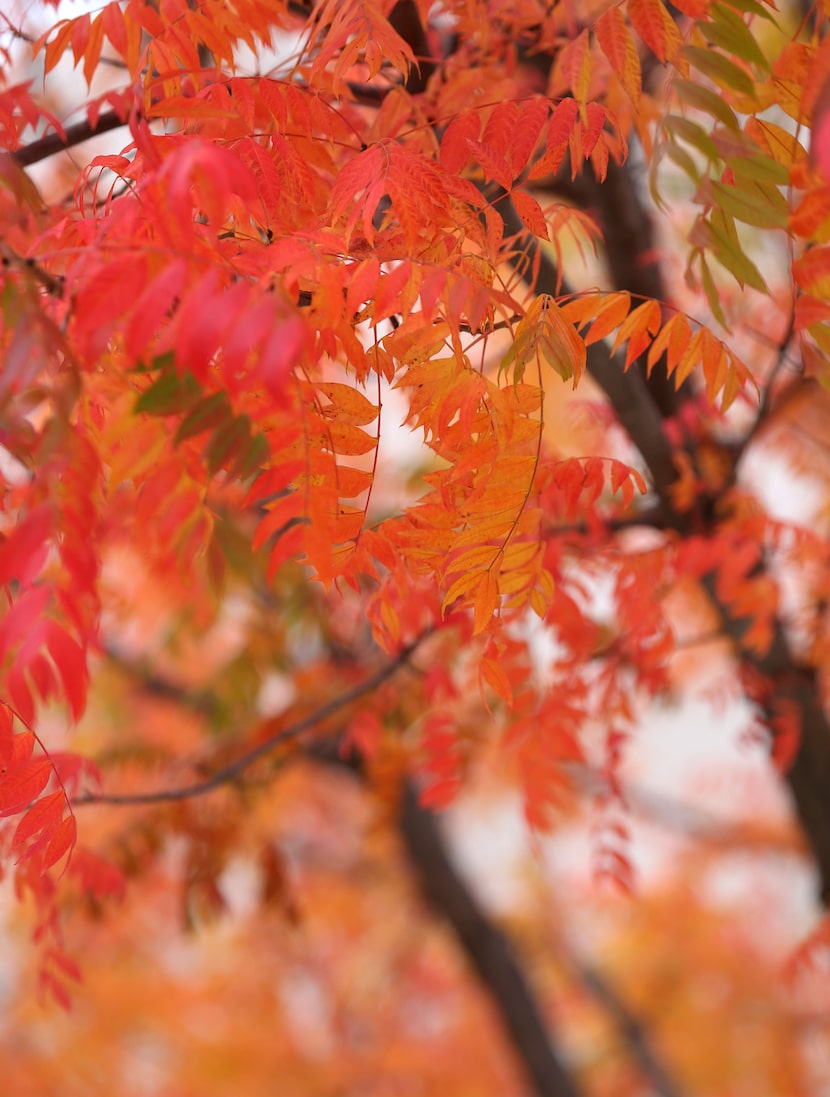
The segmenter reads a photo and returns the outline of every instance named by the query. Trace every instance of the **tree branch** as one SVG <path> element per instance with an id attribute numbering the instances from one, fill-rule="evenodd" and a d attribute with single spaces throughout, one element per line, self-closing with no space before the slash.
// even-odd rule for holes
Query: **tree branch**
<path id="1" fill-rule="evenodd" d="M 537 1097 L 581 1097 L 581 1093 L 565 1067 L 538 1002 L 507 937 L 494 925 L 452 863 L 436 815 L 419 803 L 417 792 L 409 780 L 402 783 L 398 826 L 407 854 L 416 871 L 423 897 L 436 913 L 446 919 L 497 1012 Z M 356 776 L 365 779 L 362 754 L 353 749 L 346 756 L 331 742 L 312 750 L 309 755 L 320 762 L 346 768 Z"/>
<path id="2" fill-rule="evenodd" d="M 776 619 L 772 642 L 767 653 L 761 657 L 743 648 L 743 638 L 752 621 L 731 615 L 717 596 L 714 575 L 709 575 L 702 580 L 707 593 L 720 613 L 725 634 L 733 640 L 741 660 L 773 685 L 774 695 L 763 699 L 760 705 L 765 723 L 774 729 L 777 714 L 774 699 L 797 705 L 801 713 L 801 730 L 799 747 L 793 763 L 785 775 L 803 831 L 809 843 L 818 868 L 820 897 L 825 906 L 830 906 L 830 722 L 821 702 L 815 670 L 797 665 L 790 648 L 781 621 Z"/>
<path id="3" fill-rule="evenodd" d="M 560 1061 L 535 997 L 505 936 L 492 924 L 452 866 L 433 814 L 419 805 L 416 793 L 408 783 L 404 785 L 399 827 L 410 858 L 417 868 L 423 892 L 433 907 L 447 919 L 489 995 L 532 1082 L 537 1097 L 582 1097 Z M 296 722 L 284 728 L 200 782 L 177 788 L 137 794 L 84 794 L 73 800 L 73 806 L 90 804 L 125 805 L 155 804 L 188 799 L 208 792 L 239 777 L 254 762 L 371 693 L 401 668 L 429 633 L 425 633 L 373 675 Z M 336 738 L 310 747 L 304 755 L 320 762 L 345 768 L 363 778 L 363 758 L 353 750 L 345 757 Z M 192 708 L 198 701 L 174 685 L 140 677 L 143 686 Z"/>
<path id="4" fill-rule="evenodd" d="M 418 872 L 423 893 L 431 905 L 450 923 L 472 966 L 487 989 L 531 1081 L 537 1097 L 578 1097 L 579 1092 L 561 1060 L 535 997 L 506 937 L 487 917 L 451 863 L 435 816 L 419 804 L 416 792 L 409 782 L 403 787 L 400 828 L 408 853 Z"/>
<path id="5" fill-rule="evenodd" d="M 830 905 L 830 723 L 820 701 L 814 673 L 796 665 L 788 646 L 782 623 L 777 620 L 772 648 L 765 657 L 757 657 L 742 649 L 742 639 L 750 622 L 733 618 L 715 593 L 712 576 L 705 585 L 721 615 L 725 634 L 733 639 L 743 661 L 776 684 L 777 697 L 798 704 L 802 714 L 801 742 L 797 756 L 786 777 L 800 821 L 816 860 L 820 878 L 820 894 L 825 905 Z M 610 357 L 602 342 L 588 348 L 588 370 L 606 394 L 618 419 L 645 460 L 658 494 L 675 517 L 670 524 L 679 534 L 685 531 L 686 521 L 671 506 L 670 488 L 676 477 L 671 450 L 663 429 L 661 412 L 638 376 L 632 372 L 624 372 L 621 363 Z M 530 241 L 526 252 L 539 263 L 540 275 L 535 289 L 552 294 L 567 292 L 558 285 L 558 270 L 533 237 L 528 234 L 507 197 L 498 203 L 508 234 L 525 234 Z M 617 289 L 630 289 L 631 270 L 620 261 L 614 269 Z M 765 720 L 772 726 L 776 714 L 770 701 L 763 706 Z M 768 403 L 750 433 L 751 438 L 768 415 Z"/>
<path id="6" fill-rule="evenodd" d="M 77 122 L 67 127 L 62 134 L 56 132 L 50 133 L 8 154 L 22 167 L 27 167 L 84 142 L 98 135 L 127 125 L 126 121 L 113 111 L 107 111 L 100 114 L 94 127 L 88 119 Z"/>
<path id="7" fill-rule="evenodd" d="M 609 161 L 605 179 L 600 183 L 591 171 L 583 172 L 582 204 L 596 209 L 603 238 L 607 267 L 613 284 L 635 296 L 664 301 L 667 295 L 660 266 L 656 257 L 656 242 L 653 223 L 643 199 L 643 182 L 634 176 L 637 170 L 629 157 L 622 166 Z M 635 365 L 662 417 L 672 417 L 692 392 L 687 382 L 677 391 L 673 380 L 659 364 L 648 374 L 643 355 Z"/>
<path id="8" fill-rule="evenodd" d="M 322 705 L 304 717 L 272 734 L 228 764 L 203 779 L 184 786 L 132 794 L 84 793 L 73 799 L 72 808 L 92 804 L 104 804 L 112 806 L 144 805 L 180 801 L 201 796 L 238 778 L 257 761 L 274 752 L 278 747 L 296 739 L 361 698 L 373 692 L 407 663 L 416 649 L 429 633 L 424 633 L 400 652 L 396 657 L 366 679 Z"/>
<path id="9" fill-rule="evenodd" d="M 569 962 L 575 975 L 612 1019 L 643 1076 L 650 1082 L 655 1097 L 681 1097 L 681 1092 L 651 1047 L 647 1028 L 629 1009 L 606 979 L 597 971 L 570 955 Z"/>
<path id="10" fill-rule="evenodd" d="M 664 430 L 662 416 L 640 374 L 633 370 L 626 371 L 624 359 L 618 355 L 612 356 L 605 342 L 597 342 L 587 348 L 587 367 L 590 374 L 606 395 L 619 422 L 641 454 L 649 471 L 656 493 L 673 513 L 670 489 L 677 477 L 671 446 Z M 506 235 L 521 237 L 527 241 L 522 250 L 522 256 L 527 257 L 530 270 L 538 263 L 539 274 L 535 287 L 537 292 L 558 296 L 572 292 L 560 277 L 556 265 L 540 245 L 538 239 L 528 233 L 507 194 L 502 190 L 493 204 L 503 219 Z"/>

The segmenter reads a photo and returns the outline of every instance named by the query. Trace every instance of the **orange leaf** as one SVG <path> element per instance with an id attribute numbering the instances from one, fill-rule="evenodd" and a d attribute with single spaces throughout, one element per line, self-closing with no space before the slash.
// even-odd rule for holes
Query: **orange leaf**
<path id="1" fill-rule="evenodd" d="M 481 129 L 481 120 L 479 111 L 468 110 L 461 113 L 448 124 L 441 139 L 440 156 L 441 166 L 450 174 L 458 174 L 471 157 L 470 141 L 478 140 Z"/>
<path id="2" fill-rule="evenodd" d="M 624 291 L 606 294 L 594 293 L 572 299 L 562 306 L 562 313 L 565 318 L 572 322 L 580 329 L 591 323 L 591 329 L 584 337 L 586 347 L 604 338 L 619 326 L 627 315 L 630 307 L 630 295 Z"/>
<path id="3" fill-rule="evenodd" d="M 514 176 L 519 176 L 526 168 L 548 116 L 548 102 L 538 97 L 521 105 L 519 117 L 510 134 L 509 157 Z"/>
<path id="4" fill-rule="evenodd" d="M 792 271 L 796 284 L 803 290 L 809 290 L 811 295 L 821 298 L 830 298 L 830 246 L 810 248 L 797 260 L 793 264 Z"/>
<path id="5" fill-rule="evenodd" d="M 533 196 L 523 191 L 513 190 L 511 194 L 511 199 L 524 225 L 536 236 L 545 240 L 549 239 L 548 225 L 541 206 Z"/>
<path id="6" fill-rule="evenodd" d="M 630 22 L 645 43 L 662 63 L 672 59 L 682 45 L 682 39 L 677 27 L 661 0 L 628 0 L 627 10 Z"/>
<path id="7" fill-rule="evenodd" d="M 628 346 L 626 354 L 626 369 L 652 341 L 652 337 L 660 328 L 662 316 L 659 304 L 653 300 L 648 300 L 633 310 L 620 327 L 613 345 L 612 354 L 616 352 L 623 343 L 628 342 Z"/>
<path id="8" fill-rule="evenodd" d="M 336 416 L 338 421 L 359 426 L 368 424 L 374 421 L 379 413 L 378 407 L 370 402 L 362 393 L 352 386 L 337 382 L 316 382 L 314 388 L 325 396 L 331 403 L 321 409 L 327 417 Z"/>
<path id="9" fill-rule="evenodd" d="M 513 693 L 510 681 L 502 665 L 501 661 L 497 658 L 483 658 L 480 665 L 479 672 L 481 682 L 489 685 L 498 696 L 510 707 L 513 703 Z"/>
<path id="10" fill-rule="evenodd" d="M 562 51 L 560 62 L 562 71 L 570 86 L 581 112 L 586 106 L 591 77 L 591 58 L 589 44 L 589 35 L 587 30 L 583 30 Z"/>
<path id="11" fill-rule="evenodd" d="M 492 620 L 499 603 L 500 594 L 498 580 L 492 569 L 488 569 L 480 578 L 480 582 L 476 594 L 474 605 L 474 625 L 473 634 L 478 635 L 488 627 Z"/>
<path id="12" fill-rule="evenodd" d="M 594 31 L 599 45 L 636 109 L 639 105 L 642 87 L 642 77 L 639 56 L 630 31 L 619 7 L 610 7 L 595 23 Z"/>

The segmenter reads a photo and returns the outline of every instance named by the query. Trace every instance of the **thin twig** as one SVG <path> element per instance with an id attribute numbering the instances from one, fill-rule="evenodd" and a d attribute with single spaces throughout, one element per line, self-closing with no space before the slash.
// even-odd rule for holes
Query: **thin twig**
<path id="1" fill-rule="evenodd" d="M 735 471 L 740 458 L 755 438 L 772 413 L 775 383 L 780 373 L 787 363 L 787 350 L 793 338 L 795 327 L 794 310 L 790 316 L 786 331 L 777 344 L 777 357 L 768 377 L 762 393 L 758 412 L 752 424 L 736 448 L 733 467 Z M 776 408 L 789 401 L 799 387 L 797 382 L 785 390 Z"/>
<path id="2" fill-rule="evenodd" d="M 657 1097 L 680 1097 L 680 1091 L 661 1060 L 653 1050 L 648 1029 L 620 997 L 605 977 L 597 970 L 570 954 L 566 956 L 575 976 L 609 1015 L 618 1029 L 627 1049 L 642 1074 L 648 1081 Z"/>
<path id="3" fill-rule="evenodd" d="M 143 805 L 182 801 L 200 796 L 233 781 L 256 762 L 286 743 L 294 740 L 366 695 L 371 693 L 392 676 L 405 664 L 428 633 L 424 633 L 406 647 L 391 661 L 360 683 L 317 708 L 306 716 L 272 734 L 228 764 L 217 770 L 208 777 L 184 786 L 132 794 L 84 793 L 73 800 L 73 807 L 91 804 L 104 804 L 114 806 Z"/>

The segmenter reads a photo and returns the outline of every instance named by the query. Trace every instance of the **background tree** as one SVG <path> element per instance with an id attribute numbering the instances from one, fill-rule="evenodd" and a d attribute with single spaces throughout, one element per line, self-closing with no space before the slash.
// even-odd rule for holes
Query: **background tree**
<path id="1" fill-rule="evenodd" d="M 557 952 L 579 1020 L 598 1009 L 631 1061 L 607 1073 L 562 1052 L 552 1024 L 508 942 L 453 868 L 432 814 L 491 769 L 519 790 L 533 832 L 569 817 L 587 788 L 594 799 L 596 877 L 632 888 L 631 811 L 621 769 L 644 707 L 675 691 L 685 649 L 705 649 L 710 691 L 746 700 L 748 730 L 767 738 L 817 866 L 821 899 L 830 895 L 830 735 L 825 708 L 827 563 L 828 55 L 824 11 L 782 12 L 754 0 L 594 4 L 236 3 L 126 0 L 38 27 L 7 16 L 8 46 L 31 39 L 45 83 L 7 81 L 2 92 L 2 367 L 0 387 L 4 535 L 0 574 L 6 596 L 0 627 L 0 800 L 8 865 L 35 918 L 40 985 L 63 1003 L 78 972 L 61 927 L 73 912 L 102 909 L 134 873 L 151 922 L 179 882 L 184 920 L 198 925 L 227 902 L 229 873 L 244 862 L 283 920 L 317 919 L 318 981 L 281 981 L 283 1013 L 331 1014 L 297 1069 L 286 1030 L 271 1043 L 268 1065 L 304 1092 L 407 1092 L 405 1081 L 478 1093 L 530 1086 L 540 1093 L 732 1092 L 747 1076 L 709 1078 L 675 1049 L 668 1071 L 639 1015 L 548 926 L 539 939 Z M 465 1038 L 471 1012 L 458 1008 L 459 1041 L 412 1058 L 412 1017 L 446 999 L 446 962 L 406 956 L 404 927 L 344 898 L 319 866 L 305 864 L 303 914 L 291 887 L 292 780 L 310 807 L 309 833 L 349 824 L 364 835 L 369 878 L 394 869 L 395 882 L 368 892 L 388 912 L 413 901 L 399 872 L 402 847 L 490 996 L 522 1070 Z M 368 981 L 366 1010 L 337 1018 L 338 978 L 325 951 L 344 916 L 347 955 L 365 958 L 354 938 L 384 926 L 385 964 L 407 987 L 395 1021 Z M 782 1004 L 763 1039 L 769 1092 L 815 1092 L 800 1039 L 781 1038 Z M 136 922 L 109 916 L 72 932 L 122 958 Z M 88 87 L 76 118 L 54 76 L 69 56 Z M 359 1051 L 362 1030 L 374 1051 L 382 1022 L 397 1056 L 392 1073 Z M 370 788 L 379 839 L 345 785 Z M 414 470 L 402 455 L 401 420 L 422 443 Z M 66 160 L 36 186 L 33 169 L 64 150 Z M 298 962 L 289 943 L 268 960 L 284 973 Z M 800 955 L 809 961 L 827 933 L 821 924 Z M 661 900 L 677 924 L 683 910 L 672 895 Z M 342 864 L 359 875 L 361 859 L 353 849 Z"/>

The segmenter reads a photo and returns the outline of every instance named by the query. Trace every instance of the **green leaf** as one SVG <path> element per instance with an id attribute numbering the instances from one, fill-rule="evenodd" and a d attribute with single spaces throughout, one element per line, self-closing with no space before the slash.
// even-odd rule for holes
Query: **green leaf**
<path id="1" fill-rule="evenodd" d="M 827 354 L 830 354 L 830 326 L 825 322 L 821 322 L 809 326 L 807 330 L 814 340 L 817 346 Z"/>
<path id="2" fill-rule="evenodd" d="M 213 430 L 232 417 L 232 412 L 226 392 L 218 392 L 203 397 L 194 405 L 179 426 L 174 439 L 176 445 L 207 430 Z"/>
<path id="3" fill-rule="evenodd" d="M 715 3 L 710 10 L 710 14 L 716 16 L 716 21 L 698 23 L 698 28 L 706 39 L 715 46 L 719 46 L 731 54 L 755 64 L 766 72 L 770 67 L 750 29 L 736 13 L 731 12 Z"/>
<path id="4" fill-rule="evenodd" d="M 710 115 L 720 121 L 731 130 L 739 131 L 740 127 L 735 113 L 721 97 L 711 89 L 691 81 L 677 80 L 674 86 L 677 93 L 681 100 L 687 105 Z"/>
<path id="5" fill-rule="evenodd" d="M 233 470 L 236 476 L 241 480 L 247 480 L 263 467 L 269 455 L 269 448 L 268 443 L 263 435 L 258 434 L 253 437 L 244 456 L 238 461 Z"/>
<path id="6" fill-rule="evenodd" d="M 248 479 L 264 465 L 269 453 L 269 446 L 264 436 L 252 433 L 252 423 L 248 416 L 243 414 L 227 422 L 214 432 L 205 450 L 204 457 L 206 461 L 209 473 L 213 475 L 223 468 L 232 476 L 244 480 Z"/>
<path id="7" fill-rule="evenodd" d="M 716 286 L 704 254 L 701 251 L 699 254 L 701 266 L 701 278 L 704 290 L 713 314 L 722 327 L 728 330 L 728 324 L 720 300 L 720 294 Z"/>
<path id="8" fill-rule="evenodd" d="M 246 461 L 248 448 L 251 441 L 250 421 L 245 414 L 229 421 L 214 432 L 205 450 L 204 456 L 210 475 L 215 475 L 220 469 L 225 468 L 230 472 L 241 463 Z"/>
<path id="9" fill-rule="evenodd" d="M 169 351 L 157 356 L 148 363 L 140 360 L 131 368 L 130 372 L 141 373 L 149 373 L 157 370 L 161 371 L 165 371 L 174 367 L 175 361 L 175 354 L 171 351 Z"/>
<path id="10" fill-rule="evenodd" d="M 665 149 L 666 155 L 687 175 L 696 183 L 700 180 L 701 173 L 694 160 L 686 150 L 677 144 L 668 144 Z"/>
<path id="11" fill-rule="evenodd" d="M 749 156 L 727 157 L 724 161 L 732 171 L 738 184 L 754 182 L 769 186 L 785 186 L 789 184 L 790 178 L 788 169 L 765 154 Z"/>
<path id="12" fill-rule="evenodd" d="M 688 45 L 684 48 L 683 53 L 686 59 L 701 72 L 708 76 L 718 85 L 732 89 L 743 95 L 754 97 L 754 84 L 750 76 L 739 66 L 717 51 Z"/>
<path id="13" fill-rule="evenodd" d="M 754 0 L 729 0 L 730 6 L 738 10 L 756 15 L 769 21 L 778 27 L 778 24 L 768 8 Z"/>
<path id="14" fill-rule="evenodd" d="M 719 160 L 718 150 L 714 142 L 707 132 L 699 125 L 682 116 L 673 114 L 667 116 L 664 121 L 666 126 L 673 135 L 696 148 L 709 160 Z"/>
<path id="15" fill-rule="evenodd" d="M 200 387 L 191 373 L 179 374 L 174 368 L 165 370 L 137 399 L 134 409 L 136 413 L 144 412 L 159 416 L 167 416 L 186 410 L 200 393 Z"/>
<path id="16" fill-rule="evenodd" d="M 732 223 L 722 212 L 715 210 L 705 225 L 709 234 L 712 253 L 721 265 L 732 274 L 741 285 L 747 285 L 765 293 L 769 292 L 765 280 L 758 269 L 741 248 Z"/>
<path id="17" fill-rule="evenodd" d="M 773 187 L 768 187 L 755 183 L 748 183 L 743 186 L 729 186 L 712 180 L 711 185 L 712 192 L 721 208 L 732 217 L 740 222 L 762 228 L 784 228 L 788 225 L 789 213 L 786 201 L 780 191 Z"/>

